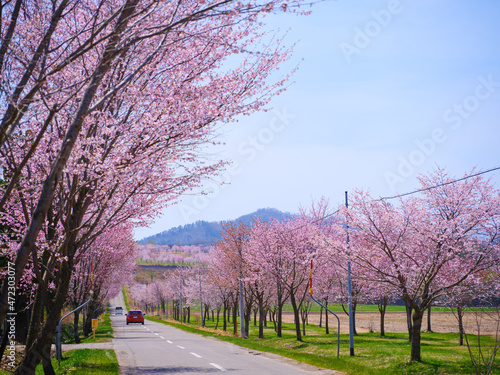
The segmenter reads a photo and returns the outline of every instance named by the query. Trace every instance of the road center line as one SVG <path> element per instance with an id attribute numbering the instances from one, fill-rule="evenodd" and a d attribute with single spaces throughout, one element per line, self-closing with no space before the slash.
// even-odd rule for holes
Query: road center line
<path id="1" fill-rule="evenodd" d="M 169 340 L 167 340 L 168 343 L 173 344 L 173 342 Z"/>
<path id="2" fill-rule="evenodd" d="M 178 345 L 176 346 L 181 349 L 185 349 L 185 347 Z"/>
<path id="3" fill-rule="evenodd" d="M 162 339 L 166 339 L 162 336 L 158 336 Z"/>
<path id="4" fill-rule="evenodd" d="M 218 369 L 223 372 L 228 371 L 219 365 L 214 363 L 213 363 L 208 363 L 212 366 Z"/>
<path id="5" fill-rule="evenodd" d="M 154 333 L 156 335 L 160 335 L 158 333 Z"/>
<path id="6" fill-rule="evenodd" d="M 203 357 L 193 352 L 190 352 L 190 354 L 198 358 L 202 358 Z"/>

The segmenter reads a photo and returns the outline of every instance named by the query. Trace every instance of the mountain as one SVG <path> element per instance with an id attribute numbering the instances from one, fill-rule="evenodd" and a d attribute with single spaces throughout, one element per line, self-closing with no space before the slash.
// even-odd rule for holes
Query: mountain
<path id="1" fill-rule="evenodd" d="M 208 245 L 221 238 L 220 234 L 221 230 L 221 222 L 198 221 L 192 224 L 187 224 L 183 226 L 179 226 L 139 240 L 138 243 L 143 245 L 150 243 L 158 245 L 200 245 L 198 244 Z M 273 208 L 264 208 L 240 217 L 232 221 L 236 222 L 240 221 L 246 225 L 250 225 L 254 217 L 267 222 L 272 219 L 281 220 L 292 218 L 292 214 L 286 212 L 282 212 Z"/>

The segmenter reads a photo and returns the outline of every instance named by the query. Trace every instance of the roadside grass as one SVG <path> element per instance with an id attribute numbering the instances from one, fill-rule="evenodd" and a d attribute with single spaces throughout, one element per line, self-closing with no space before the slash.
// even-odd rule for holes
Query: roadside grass
<path id="1" fill-rule="evenodd" d="M 373 304 L 358 304 L 356 308 L 356 313 L 361 312 L 379 313 L 378 306 Z M 406 309 L 405 306 L 393 305 L 388 305 L 385 312 L 393 312 L 406 313 Z M 328 304 L 328 308 L 332 311 L 336 313 L 340 313 L 345 314 L 341 304 L 335 304 Z M 447 307 L 443 306 L 432 306 L 432 313 L 439 312 L 445 312 L 450 313 L 451 309 Z M 290 303 L 285 303 L 283 307 L 283 312 L 293 312 L 293 309 Z M 315 304 L 311 308 L 310 312 L 320 312 L 321 308 L 319 305 Z M 199 303 L 195 302 L 191 307 L 191 311 L 200 311 Z M 478 310 L 485 310 L 482 308 L 467 308 L 467 311 Z M 345 306 L 346 310 L 348 309 L 347 303 Z M 324 312 L 324 308 L 322 311 Z"/>
<path id="2" fill-rule="evenodd" d="M 409 361 L 411 348 L 407 333 L 387 333 L 385 337 L 381 337 L 379 333 L 364 333 L 355 337 L 355 357 L 349 357 L 349 338 L 347 334 L 340 334 L 340 358 L 336 358 L 337 352 L 337 333 L 332 333 L 328 335 L 324 333 L 324 329 L 314 325 L 308 325 L 302 342 L 297 342 L 295 334 L 295 328 L 293 324 L 283 324 L 283 338 L 277 338 L 272 322 L 268 322 L 268 326 L 264 331 L 264 339 L 258 339 L 258 329 L 251 321 L 248 340 L 233 336 L 233 325 L 228 323 L 227 332 L 220 330 L 222 326 L 222 318 L 219 325 L 219 329 L 215 331 L 215 323 L 210 320 L 206 322 L 206 328 L 201 328 L 196 318 L 192 316 L 190 324 L 180 324 L 179 322 L 152 317 L 146 317 L 146 319 L 167 324 L 186 331 L 212 337 L 254 350 L 273 353 L 304 363 L 317 367 L 330 369 L 351 375 L 399 375 L 436 374 L 440 375 L 469 374 L 476 373 L 471 363 L 467 347 L 458 345 L 459 334 L 452 333 L 446 334 L 438 333 L 422 332 L 422 343 L 421 348 L 422 362 L 413 362 Z M 481 337 L 481 344 L 483 349 L 494 344 L 494 339 L 489 337 Z M 492 374 L 500 374 L 500 360 L 497 359 Z M 476 336 L 469 335 L 471 342 L 477 342 Z"/>
<path id="3" fill-rule="evenodd" d="M 128 301 L 129 299 L 129 293 L 130 295 L 128 288 L 124 285 L 123 284 L 122 291 L 122 292 L 126 309 L 127 311 L 130 310 L 130 306 Z"/>
<path id="4" fill-rule="evenodd" d="M 356 313 L 361 312 L 379 313 L 378 306 L 373 304 L 358 304 L 356 308 Z M 406 309 L 405 306 L 395 305 L 388 305 L 385 312 L 391 312 L 406 313 Z M 432 306 L 432 313 L 451 313 L 452 311 L 449 307 L 443 306 Z M 345 314 L 341 304 L 335 304 L 328 304 L 328 308 L 332 311 L 336 313 L 340 313 Z M 473 311 L 487 311 L 489 310 L 494 311 L 495 308 L 475 307 L 469 307 L 464 311 L 468 312 Z M 290 303 L 285 303 L 283 307 L 283 312 L 293 312 L 293 309 Z M 191 307 L 191 311 L 195 311 L 199 312 L 200 308 L 199 306 L 199 302 L 195 302 Z M 315 304 L 311 308 L 310 312 L 320 312 L 321 308 L 319 305 Z M 345 306 L 346 310 L 348 309 L 347 303 Z M 324 312 L 324 308 L 322 311 Z"/>
<path id="5" fill-rule="evenodd" d="M 56 374 L 119 374 L 118 369 L 118 364 L 114 350 L 94 349 L 78 349 L 65 352 L 63 347 L 63 355 L 61 363 L 61 371 L 57 371 L 57 358 L 53 358 L 53 365 L 56 370 Z M 95 340 L 92 333 L 86 339 L 80 329 L 81 343 L 94 343 L 111 341 L 113 337 L 113 330 L 111 324 L 111 319 L 108 312 L 98 318 L 98 326 L 95 333 Z M 62 326 L 62 344 L 74 344 L 75 342 L 73 335 L 73 323 L 69 323 Z M 0 370 L 0 375 L 11 374 L 12 371 Z M 36 370 L 36 374 L 43 374 L 40 364 Z M 95 371 L 94 368 L 101 368 L 102 365 L 102 372 Z M 116 364 L 116 370 L 113 370 L 112 363 Z"/>
<path id="6" fill-rule="evenodd" d="M 118 375 L 119 371 L 118 362 L 114 350 L 106 349 L 80 349 L 76 350 L 72 350 L 64 353 L 61 363 L 61 368 L 59 371 L 58 366 L 57 359 L 52 359 L 52 363 L 56 374 L 61 375 L 69 374 L 76 375 L 86 375 L 90 374 L 95 375 Z M 41 364 L 36 369 L 36 375 L 43 375 L 44 373 Z"/>
<path id="7" fill-rule="evenodd" d="M 111 319 L 108 311 L 107 313 L 98 317 L 98 326 L 95 333 L 95 339 L 92 332 L 88 337 L 84 337 L 83 330 L 80 330 L 81 343 L 88 343 L 107 342 L 112 340 L 113 336 L 113 329 L 111 325 Z M 75 344 L 75 339 L 73 335 L 73 323 L 69 323 L 63 326 L 62 331 L 62 344 Z"/>
<path id="8" fill-rule="evenodd" d="M 63 353 L 60 370 L 58 366 L 57 358 L 52 358 L 52 365 L 57 375 L 64 375 L 68 374 L 75 375 L 86 375 L 90 374 L 95 375 L 119 375 L 119 367 L 116 355 L 113 349 L 78 349 L 76 350 L 71 350 Z M 44 375 L 43 368 L 41 364 L 36 367 L 35 375 Z M 12 371 L 0 370 L 0 375 L 5 375 L 12 374 Z"/>
<path id="9" fill-rule="evenodd" d="M 375 304 L 358 304 L 356 307 L 356 313 L 360 312 L 364 312 L 379 313 L 378 306 Z M 386 312 L 394 312 L 405 313 L 406 309 L 404 305 L 388 305 L 386 308 Z M 344 311 L 341 304 L 328 304 L 328 308 L 332 311 L 338 313 L 336 312 L 344 313 Z M 439 312 L 451 312 L 450 308 L 445 306 L 432 306 L 432 313 Z M 288 303 L 283 306 L 283 311 L 293 312 L 292 305 Z M 314 304 L 309 311 L 316 312 L 320 312 L 322 308 L 318 305 Z M 348 305 L 345 303 L 345 309 L 348 310 Z"/>

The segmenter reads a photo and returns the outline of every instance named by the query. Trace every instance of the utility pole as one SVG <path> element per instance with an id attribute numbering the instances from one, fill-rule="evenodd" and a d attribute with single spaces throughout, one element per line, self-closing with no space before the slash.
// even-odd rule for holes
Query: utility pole
<path id="1" fill-rule="evenodd" d="M 346 220 L 345 226 L 346 225 L 347 242 L 348 260 L 347 264 L 348 280 L 348 297 L 349 329 L 349 338 L 350 356 L 354 356 L 354 324 L 353 320 L 352 299 L 352 291 L 351 270 L 350 253 L 349 232 L 349 228 L 347 220 L 347 215 Z M 346 190 L 345 195 L 345 205 L 348 209 L 348 193 Z"/>

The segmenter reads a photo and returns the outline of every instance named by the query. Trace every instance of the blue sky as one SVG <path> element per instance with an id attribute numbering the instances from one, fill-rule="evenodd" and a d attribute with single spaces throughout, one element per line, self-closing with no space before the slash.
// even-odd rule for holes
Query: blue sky
<path id="1" fill-rule="evenodd" d="M 444 167 L 457 177 L 461 177 L 475 167 L 482 170 L 500 166 L 500 42 L 500 1 L 424 0 L 357 1 L 337 0 L 314 5 L 311 16 L 301 17 L 290 14 L 277 15 L 269 19 L 269 28 L 286 33 L 289 44 L 297 42 L 292 60 L 286 64 L 289 69 L 300 62 L 300 66 L 287 92 L 273 99 L 269 111 L 252 115 L 227 128 L 223 140 L 227 143 L 220 156 L 235 163 L 221 179 L 231 183 L 220 186 L 209 180 L 204 188 L 213 192 L 203 197 L 188 195 L 178 204 L 166 209 L 151 227 L 135 230 L 136 239 L 199 220 L 214 221 L 232 219 L 264 207 L 274 207 L 284 211 L 297 212 L 298 208 L 324 196 L 335 206 L 343 202 L 345 192 L 358 188 L 369 189 L 374 196 L 386 196 L 418 189 L 417 175 L 429 173 L 437 166 Z M 500 170 L 488 175 L 500 189 Z"/>

